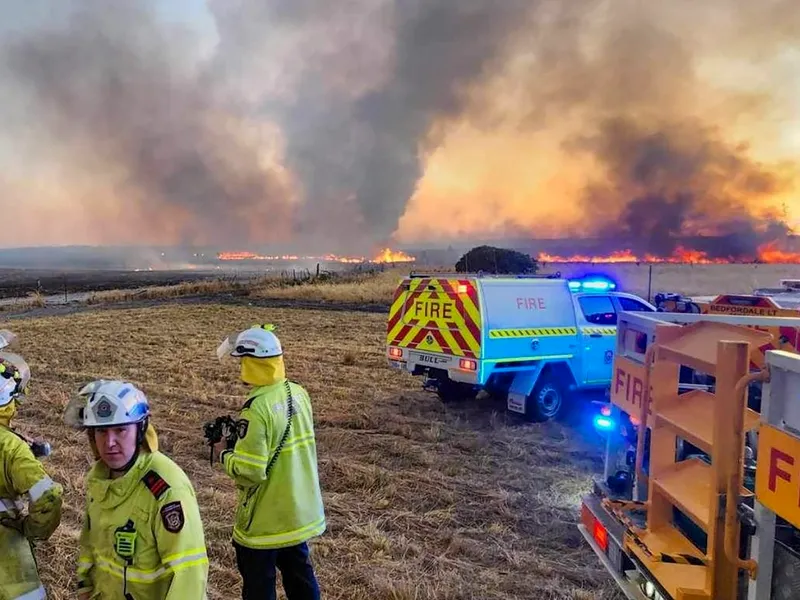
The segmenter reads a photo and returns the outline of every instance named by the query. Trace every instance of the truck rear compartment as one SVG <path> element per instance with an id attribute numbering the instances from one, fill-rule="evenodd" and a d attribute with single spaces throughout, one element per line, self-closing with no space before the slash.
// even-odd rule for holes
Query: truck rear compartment
<path id="1" fill-rule="evenodd" d="M 396 290 L 387 325 L 387 345 L 404 350 L 476 360 L 481 356 L 481 322 L 478 292 L 474 281 L 466 279 L 423 277 L 405 279 Z"/>

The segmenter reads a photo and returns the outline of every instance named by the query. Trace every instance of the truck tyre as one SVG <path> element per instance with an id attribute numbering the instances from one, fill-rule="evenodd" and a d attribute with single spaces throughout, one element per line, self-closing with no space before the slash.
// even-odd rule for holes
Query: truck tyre
<path id="1" fill-rule="evenodd" d="M 526 399 L 525 412 L 525 419 L 531 422 L 542 422 L 556 419 L 562 415 L 566 407 L 567 402 L 564 387 L 553 376 L 548 374 L 540 379 L 537 383 L 532 392 Z"/>

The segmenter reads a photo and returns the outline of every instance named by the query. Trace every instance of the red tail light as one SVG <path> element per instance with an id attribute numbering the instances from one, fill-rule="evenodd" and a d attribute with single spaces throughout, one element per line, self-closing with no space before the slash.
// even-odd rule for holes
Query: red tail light
<path id="1" fill-rule="evenodd" d="M 605 405 L 601 407 L 600 412 L 603 416 L 609 417 L 611 414 L 611 409 L 610 405 Z"/>
<path id="2" fill-rule="evenodd" d="M 606 529 L 583 503 L 581 506 L 581 520 L 587 531 L 591 532 L 593 538 L 600 548 L 605 552 L 607 552 L 608 544 L 608 534 Z"/>
<path id="3" fill-rule="evenodd" d="M 459 366 L 462 370 L 475 371 L 477 370 L 477 361 L 470 359 L 460 359 Z"/>
<path id="4" fill-rule="evenodd" d="M 403 353 L 402 349 L 394 347 L 390 347 L 388 351 L 389 357 L 399 359 L 403 357 Z"/>
<path id="5" fill-rule="evenodd" d="M 603 551 L 606 552 L 608 547 L 608 538 L 607 531 L 603 525 L 596 519 L 594 523 L 593 533 L 593 537 Z"/>

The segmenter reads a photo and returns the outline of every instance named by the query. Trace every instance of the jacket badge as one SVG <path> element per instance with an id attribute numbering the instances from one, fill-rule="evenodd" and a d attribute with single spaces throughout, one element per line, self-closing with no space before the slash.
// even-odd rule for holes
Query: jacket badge
<path id="1" fill-rule="evenodd" d="M 165 529 L 171 533 L 177 533 L 181 531 L 184 525 L 185 521 L 184 513 L 180 501 L 179 501 L 169 503 L 162 507 L 160 512 Z"/>

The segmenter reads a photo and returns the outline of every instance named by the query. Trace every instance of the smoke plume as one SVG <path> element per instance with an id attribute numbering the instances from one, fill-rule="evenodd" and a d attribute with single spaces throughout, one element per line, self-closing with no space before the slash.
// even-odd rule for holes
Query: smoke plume
<path id="1" fill-rule="evenodd" d="M 178 33 L 156 23 L 152 6 L 139 0 L 108 3 L 101 0 L 76 1 L 63 26 L 14 39 L 4 45 L 3 62 L 14 81 L 32 98 L 33 122 L 46 129 L 46 136 L 73 171 L 109 178 L 105 199 L 94 199 L 91 208 L 101 214 L 117 202 L 123 215 L 134 216 L 145 234 L 186 243 L 249 241 L 262 228 L 278 238 L 290 229 L 290 189 L 279 167 L 269 164 L 269 132 L 260 131 L 264 125 L 227 111 L 214 103 L 214 85 L 193 69 L 191 48 Z M 107 227 L 118 230 L 130 225 L 113 218 Z"/>
<path id="2" fill-rule="evenodd" d="M 715 256 L 754 257 L 758 246 L 786 232 L 782 208 L 800 218 L 800 205 L 795 196 L 798 170 L 797 143 L 784 136 L 791 126 L 799 128 L 789 98 L 797 99 L 797 90 L 789 91 L 785 77 L 800 70 L 797 50 L 800 43 L 800 17 L 783 2 L 769 2 L 755 7 L 744 2 L 723 0 L 700 4 L 681 1 L 664 4 L 577 2 L 538 11 L 525 29 L 531 36 L 515 36 L 502 68 L 484 81 L 456 126 L 449 129 L 442 145 L 429 157 L 426 171 L 400 224 L 400 236 L 430 235 L 435 213 L 453 215 L 445 229 L 453 238 L 488 231 L 495 235 L 596 236 L 610 239 L 608 250 L 630 249 L 639 254 L 670 255 L 688 235 L 723 235 L 712 249 Z M 481 207 L 458 214 L 458 204 Z M 483 146 L 487 152 L 477 160 L 474 148 Z M 453 183 L 456 173 L 464 173 L 461 183 Z"/>
<path id="3" fill-rule="evenodd" d="M 520 236 L 604 235 L 640 253 L 670 254 L 687 234 L 724 235 L 719 256 L 744 256 L 785 229 L 777 217 L 786 202 L 791 216 L 800 217 L 794 194 L 797 164 L 783 159 L 800 147 L 787 133 L 800 93 L 786 84 L 797 77 L 800 12 L 787 0 L 648 3 L 599 0 L 465 0 L 207 0 L 208 32 L 180 26 L 153 0 L 39 0 L 29 13 L 52 15 L 33 20 L 23 7 L 7 14 L 22 25 L 0 34 L 0 88 L 5 95 L 0 133 L 0 161 L 11 165 L 0 180 L 0 205 L 25 203 L 36 217 L 35 241 L 176 243 L 236 246 L 290 243 L 309 251 L 362 252 L 383 242 Z"/>

